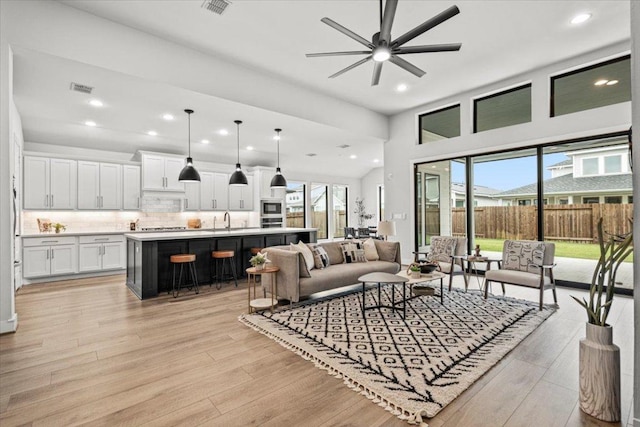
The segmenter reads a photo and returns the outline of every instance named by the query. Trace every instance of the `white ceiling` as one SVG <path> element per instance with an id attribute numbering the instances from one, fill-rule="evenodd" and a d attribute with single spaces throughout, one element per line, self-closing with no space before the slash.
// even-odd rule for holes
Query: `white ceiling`
<path id="1" fill-rule="evenodd" d="M 316 0 L 235 0 L 221 17 L 201 8 L 202 0 L 156 1 L 62 0 L 64 4 L 269 75 L 384 114 L 392 114 L 463 91 L 495 82 L 540 66 L 629 39 L 629 1 L 457 1 L 461 13 L 412 41 L 408 45 L 462 42 L 461 52 L 408 55 L 404 57 L 428 73 L 419 79 L 389 63 L 384 64 L 380 86 L 370 87 L 372 63 L 365 64 L 333 80 L 326 77 L 356 61 L 359 57 L 306 58 L 304 53 L 361 49 L 359 44 L 319 21 L 327 16 L 366 38 L 379 30 L 378 1 L 369 0 L 320 1 Z M 242 119 L 241 146 L 253 145 L 257 150 L 240 152 L 243 165 L 275 165 L 274 126 L 283 128 L 281 151 L 283 169 L 332 173 L 339 169 L 342 176 L 360 177 L 382 160 L 383 150 L 381 139 L 199 93 L 30 50 L 15 48 L 15 96 L 27 141 L 128 152 L 143 150 L 185 153 L 187 125 L 183 108 L 193 108 L 192 127 L 193 157 L 221 163 L 236 163 L 234 119 Z M 454 4 L 453 2 L 399 0 L 392 36 L 398 36 Z M 89 96 L 69 91 L 69 82 L 90 83 L 106 106 L 97 110 L 87 105 Z M 593 18 L 581 26 L 572 26 L 568 21 L 579 12 L 593 13 Z M 394 88 L 401 82 L 410 86 L 407 92 L 397 93 Z M 98 123 L 97 128 L 88 128 L 81 123 L 90 118 Z M 167 111 L 177 118 L 169 123 L 160 118 Z M 231 133 L 224 138 L 216 133 L 222 127 Z M 145 134 L 151 128 L 160 134 L 154 138 Z M 212 141 L 208 146 L 198 143 L 203 137 Z M 336 147 L 342 144 L 352 145 L 345 150 Z M 351 154 L 359 156 L 355 161 L 348 158 Z M 313 151 L 318 157 L 304 157 Z"/>

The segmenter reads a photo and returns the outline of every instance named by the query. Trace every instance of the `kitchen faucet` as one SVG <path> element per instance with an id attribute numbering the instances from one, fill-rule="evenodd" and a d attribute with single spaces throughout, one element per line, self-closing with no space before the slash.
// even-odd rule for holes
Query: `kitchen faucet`
<path id="1" fill-rule="evenodd" d="M 229 231 L 231 227 L 230 222 L 230 215 L 228 211 L 224 213 L 224 217 L 223 220 L 228 222 L 227 223 L 226 227 Z"/>

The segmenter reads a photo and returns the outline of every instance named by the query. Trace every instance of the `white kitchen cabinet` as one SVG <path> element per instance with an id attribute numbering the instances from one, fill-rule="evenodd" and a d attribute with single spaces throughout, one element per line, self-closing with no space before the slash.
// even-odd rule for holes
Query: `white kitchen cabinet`
<path id="1" fill-rule="evenodd" d="M 138 210 L 141 206 L 141 185 L 140 166 L 132 165 L 123 165 L 123 210 Z"/>
<path id="2" fill-rule="evenodd" d="M 59 237 L 52 235 L 51 237 L 37 238 L 27 238 L 23 239 L 23 275 L 25 278 L 72 274 L 77 273 L 78 267 L 77 246 L 75 237 Z"/>
<path id="3" fill-rule="evenodd" d="M 24 209 L 37 209 L 41 210 L 56 209 L 76 209 L 77 162 L 72 160 L 41 157 L 24 156 L 24 177 L 23 205 Z"/>
<path id="4" fill-rule="evenodd" d="M 227 210 L 229 206 L 228 202 L 229 192 L 228 181 L 229 177 L 226 173 L 201 172 L 200 195 L 200 210 Z"/>
<path id="5" fill-rule="evenodd" d="M 125 268 L 125 240 L 123 235 L 96 235 L 94 236 L 80 236 L 79 241 L 79 272 L 84 272 L 108 270 Z"/>
<path id="6" fill-rule="evenodd" d="M 161 155 L 144 153 L 142 156 L 142 190 L 157 191 L 175 191 L 184 192 L 184 185 L 178 181 L 179 175 L 185 163 L 183 158 L 165 156 Z"/>
<path id="7" fill-rule="evenodd" d="M 271 181 L 275 173 L 275 169 L 261 169 L 259 173 L 260 183 L 259 193 L 260 199 L 274 199 L 276 198 L 284 200 L 286 193 L 286 189 L 282 188 L 275 189 L 271 188 Z"/>
<path id="8" fill-rule="evenodd" d="M 78 209 L 103 209 L 116 210 L 121 208 L 122 204 L 121 190 L 122 186 L 121 179 L 121 165 L 117 164 L 82 161 L 78 161 Z"/>
<path id="9" fill-rule="evenodd" d="M 200 191 L 201 183 L 185 183 L 185 196 L 184 211 L 198 211 L 200 208 Z"/>
<path id="10" fill-rule="evenodd" d="M 247 175 L 248 186 L 228 186 L 229 204 L 229 210 L 236 211 L 252 211 L 254 203 L 254 193 L 253 176 Z"/>

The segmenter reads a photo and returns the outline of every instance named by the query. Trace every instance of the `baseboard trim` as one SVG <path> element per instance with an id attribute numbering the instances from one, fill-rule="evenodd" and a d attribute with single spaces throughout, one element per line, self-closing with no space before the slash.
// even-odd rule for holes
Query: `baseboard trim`
<path id="1" fill-rule="evenodd" d="M 14 315 L 11 319 L 7 320 L 0 321 L 0 334 L 12 333 L 16 332 L 18 324 L 18 317 L 17 313 L 14 313 Z"/>
<path id="2" fill-rule="evenodd" d="M 117 275 L 125 273 L 127 269 L 117 269 L 113 270 L 109 270 L 93 272 L 70 274 L 72 275 L 51 276 L 36 278 L 23 278 L 22 284 L 26 285 L 49 282 L 61 281 L 94 277 L 108 276 L 113 275 Z"/>

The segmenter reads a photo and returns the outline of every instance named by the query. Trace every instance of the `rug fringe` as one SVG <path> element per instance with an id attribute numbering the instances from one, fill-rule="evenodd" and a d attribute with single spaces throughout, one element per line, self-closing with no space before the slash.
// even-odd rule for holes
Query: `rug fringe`
<path id="1" fill-rule="evenodd" d="M 297 354 L 306 360 L 313 362 L 315 366 L 325 371 L 329 374 L 337 378 L 342 378 L 345 385 L 353 391 L 363 395 L 369 399 L 394 415 L 401 420 L 413 425 L 417 425 L 421 427 L 428 427 L 427 423 L 423 421 L 422 410 L 412 413 L 389 401 L 355 380 L 339 372 L 313 355 L 301 348 L 285 341 L 277 335 L 263 329 L 247 320 L 244 314 L 238 317 L 238 320 L 254 330 L 272 339 L 287 349 Z"/>

